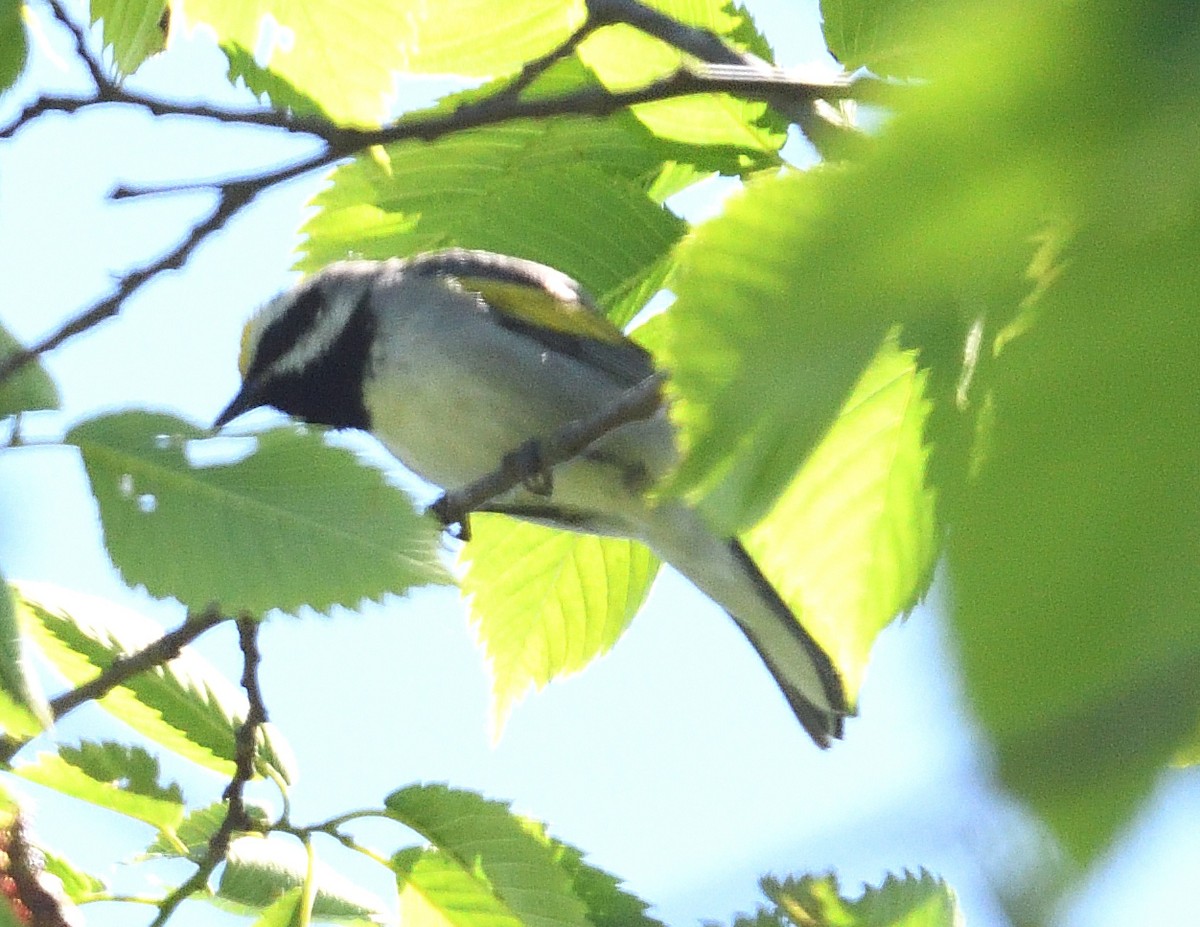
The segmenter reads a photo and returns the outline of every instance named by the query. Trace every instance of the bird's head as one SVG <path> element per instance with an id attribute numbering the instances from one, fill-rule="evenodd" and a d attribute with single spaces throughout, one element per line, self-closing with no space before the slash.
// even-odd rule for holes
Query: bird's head
<path id="1" fill-rule="evenodd" d="M 243 382 L 238 393 L 213 423 L 217 429 L 253 408 L 269 406 L 304 421 L 341 428 L 369 428 L 369 417 L 363 401 L 363 387 L 376 327 L 370 296 L 380 265 L 374 262 L 349 261 L 333 264 L 270 301 L 252 317 L 244 328 L 239 364 Z"/>

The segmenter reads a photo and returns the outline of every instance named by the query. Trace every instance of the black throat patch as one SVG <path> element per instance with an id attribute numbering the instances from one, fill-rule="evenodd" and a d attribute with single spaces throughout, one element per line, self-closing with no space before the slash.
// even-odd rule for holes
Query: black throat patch
<path id="1" fill-rule="evenodd" d="M 326 350 L 309 362 L 303 370 L 278 373 L 270 371 L 271 366 L 291 348 L 299 337 L 314 326 L 328 308 L 319 287 L 313 287 L 299 297 L 293 308 L 270 325 L 264 333 L 246 377 L 247 382 L 259 382 L 259 404 L 269 405 L 289 415 L 307 422 L 341 428 L 370 429 L 370 418 L 364 403 L 363 386 L 375 333 L 375 320 L 369 306 L 370 291 L 365 292 L 351 313 L 345 325 Z"/>

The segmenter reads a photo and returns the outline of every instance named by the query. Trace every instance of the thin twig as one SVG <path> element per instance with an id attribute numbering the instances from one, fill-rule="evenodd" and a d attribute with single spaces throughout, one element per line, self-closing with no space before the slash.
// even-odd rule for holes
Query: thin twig
<path id="1" fill-rule="evenodd" d="M 493 99 L 507 99 L 514 100 L 555 64 L 573 54 L 579 45 L 601 25 L 591 16 L 590 9 L 586 19 L 575 31 L 556 47 L 541 57 L 527 63 L 518 75 L 501 90 Z"/>
<path id="2" fill-rule="evenodd" d="M 88 48 L 86 31 L 69 16 L 59 0 L 47 0 L 55 18 L 72 34 L 76 52 L 85 65 L 97 89 L 97 96 L 103 100 L 117 89 L 117 85 L 105 72 L 101 62 Z"/>
<path id="3" fill-rule="evenodd" d="M 52 333 L 28 348 L 14 352 L 0 364 L 0 383 L 42 354 L 57 347 L 70 338 L 92 328 L 101 322 L 116 315 L 127 298 L 163 271 L 182 267 L 195 249 L 209 236 L 224 226 L 229 219 L 255 198 L 262 189 L 239 180 L 218 187 L 218 202 L 206 217 L 194 226 L 175 248 L 161 257 L 122 277 L 111 293 L 65 323 Z"/>
<path id="4" fill-rule="evenodd" d="M 378 129 L 339 129 L 338 144 L 280 169 L 234 180 L 145 187 L 120 186 L 110 196 L 121 199 L 212 189 L 220 191 L 231 185 L 256 188 L 256 192 L 335 162 L 364 148 L 416 140 L 430 142 L 456 132 L 487 127 L 509 121 L 569 115 L 588 117 L 605 117 L 632 105 L 692 95 L 719 92 L 735 93 L 752 99 L 771 96 L 785 89 L 797 99 L 840 98 L 854 94 L 854 82 L 840 77 L 826 81 L 797 80 L 785 70 L 703 65 L 681 67 L 671 74 L 642 87 L 618 92 L 595 86 L 552 97 L 518 100 L 493 97 L 464 105 L 449 113 L 419 114 Z M 0 367 L 0 381 L 6 372 Z"/>
<path id="5" fill-rule="evenodd" d="M 159 912 L 149 927 L 162 927 L 182 902 L 192 895 L 206 888 L 210 877 L 227 854 L 233 833 L 250 825 L 244 802 L 244 787 L 253 775 L 254 758 L 260 728 L 268 720 L 258 681 L 259 652 L 257 642 L 259 622 L 249 615 L 241 615 L 237 621 L 243 664 L 241 682 L 249 702 L 248 712 L 237 733 L 235 755 L 235 772 L 223 795 L 229 807 L 225 818 L 209 840 L 206 852 L 193 875 L 159 903 Z"/>
<path id="6" fill-rule="evenodd" d="M 178 657 L 186 646 L 228 618 L 215 609 L 210 609 L 202 613 L 190 614 L 180 626 L 164 634 L 151 644 L 131 654 L 118 658 L 93 679 L 51 700 L 49 704 L 53 717 L 57 720 L 81 704 L 100 698 L 140 673 L 165 664 Z"/>
<path id="7" fill-rule="evenodd" d="M 290 133 L 308 135 L 328 139 L 335 137 L 340 131 L 339 127 L 325 119 L 315 116 L 301 116 L 269 109 L 229 109 L 203 104 L 166 101 L 120 87 L 115 87 L 104 96 L 69 96 L 45 95 L 32 102 L 11 122 L 0 130 L 0 140 L 11 138 L 28 123 L 49 112 L 75 113 L 82 109 L 100 105 L 124 105 L 143 109 L 152 115 L 160 117 L 173 116 L 196 118 L 230 124 L 279 129 Z"/>
<path id="8" fill-rule="evenodd" d="M 464 487 L 444 493 L 431 507 L 431 511 L 446 525 L 460 525 L 464 538 L 468 535 L 467 520 L 470 513 L 522 483 L 544 477 L 553 466 L 576 457 L 592 444 L 622 425 L 649 418 L 661 408 L 663 376 L 656 373 L 625 392 L 614 403 L 590 418 L 570 422 L 546 439 L 535 441 L 536 453 L 526 453 L 528 446 L 518 447 L 504 457 L 499 467 Z"/>
<path id="9" fill-rule="evenodd" d="M 235 751 L 235 773 L 223 795 L 229 805 L 228 819 L 232 820 L 232 827 L 245 828 L 249 822 L 245 809 L 243 798 L 244 787 L 253 775 L 256 750 L 260 728 L 269 720 L 258 680 L 258 668 L 262 658 L 256 644 L 261 621 L 244 613 L 237 621 L 240 647 L 243 655 L 243 668 L 241 683 L 247 695 L 248 707 L 246 718 L 237 733 Z"/>
<path id="10" fill-rule="evenodd" d="M 183 648 L 211 629 L 228 619 L 213 609 L 201 613 L 190 614 L 181 626 L 164 634 L 154 642 L 131 654 L 117 658 L 94 678 L 83 684 L 49 701 L 50 715 L 57 720 L 82 704 L 102 697 L 139 674 L 157 666 L 163 665 L 178 657 Z M 10 737 L 0 737 L 0 762 L 8 762 L 26 741 Z"/>

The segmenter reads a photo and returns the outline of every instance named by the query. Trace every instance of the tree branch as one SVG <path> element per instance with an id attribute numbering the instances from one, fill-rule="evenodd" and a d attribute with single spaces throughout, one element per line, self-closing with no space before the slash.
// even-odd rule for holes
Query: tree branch
<path id="1" fill-rule="evenodd" d="M 149 927 L 162 927 L 182 902 L 195 893 L 206 888 L 209 878 L 226 855 L 234 832 L 251 826 L 244 805 L 244 787 L 253 775 L 253 767 L 259 730 L 268 719 L 258 680 L 258 669 L 261 659 L 257 643 L 260 622 L 251 616 L 242 614 L 237 620 L 240 646 L 243 656 L 242 685 L 246 692 L 249 706 L 245 720 L 237 732 L 235 758 L 235 772 L 223 795 L 229 807 L 225 818 L 209 840 L 208 847 L 195 872 L 159 903 L 159 912 Z"/>
<path id="2" fill-rule="evenodd" d="M 104 99 L 118 89 L 117 84 L 106 74 L 100 60 L 92 54 L 87 44 L 86 31 L 69 16 L 59 0 L 47 0 L 54 16 L 72 34 L 76 53 L 85 65 L 97 90 L 97 97 Z"/>
<path id="3" fill-rule="evenodd" d="M 597 85 L 558 96 L 524 100 L 502 94 L 464 105 L 448 113 L 419 114 L 376 129 L 339 128 L 335 141 L 329 138 L 323 151 L 274 171 L 241 177 L 235 180 L 146 187 L 120 186 L 110 195 L 115 199 L 172 194 L 206 188 L 221 191 L 230 186 L 252 187 L 256 193 L 300 175 L 330 165 L 344 157 L 373 146 L 409 141 L 431 142 L 457 132 L 487 127 L 510 121 L 569 115 L 601 118 L 637 104 L 700 94 L 721 92 L 738 94 L 753 99 L 770 97 L 785 88 L 798 99 L 841 98 L 855 94 L 856 81 L 844 77 L 820 82 L 797 78 L 785 70 L 750 68 L 739 65 L 702 65 L 681 67 L 671 74 L 642 87 L 616 92 Z M 0 380 L 6 372 L 0 367 Z"/>
<path id="4" fill-rule="evenodd" d="M 159 274 L 169 269 L 180 269 L 195 250 L 205 239 L 224 226 L 229 219 L 255 198 L 264 187 L 242 181 L 234 181 L 217 187 L 218 202 L 206 217 L 194 226 L 175 248 L 161 257 L 122 277 L 112 292 L 65 323 L 52 333 L 30 347 L 12 353 L 0 363 L 0 383 L 42 354 L 57 347 L 70 338 L 94 327 L 101 322 L 116 315 L 127 298 Z"/>
<path id="5" fill-rule="evenodd" d="M 505 455 L 499 467 L 465 487 L 443 493 L 430 509 L 446 526 L 459 525 L 462 540 L 469 540 L 469 514 L 520 484 L 546 478 L 552 467 L 576 457 L 596 441 L 623 425 L 651 417 L 662 407 L 663 376 L 656 373 L 625 392 L 611 405 L 592 417 L 568 423 L 547 439 L 529 442 Z"/>

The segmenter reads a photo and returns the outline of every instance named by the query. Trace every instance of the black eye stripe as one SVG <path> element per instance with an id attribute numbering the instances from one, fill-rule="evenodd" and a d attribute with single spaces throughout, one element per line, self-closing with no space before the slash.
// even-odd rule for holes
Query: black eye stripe
<path id="1" fill-rule="evenodd" d="M 296 345 L 305 332 L 312 329 L 323 312 L 327 310 L 327 305 L 319 286 L 311 285 L 298 294 L 287 311 L 269 324 L 260 338 L 253 357 L 246 371 L 245 380 L 253 381 Z"/>

